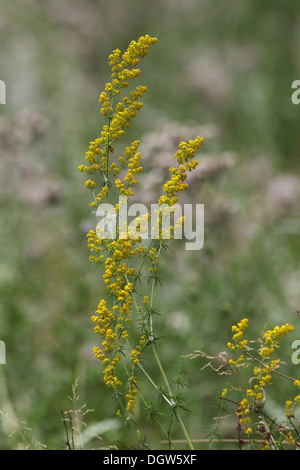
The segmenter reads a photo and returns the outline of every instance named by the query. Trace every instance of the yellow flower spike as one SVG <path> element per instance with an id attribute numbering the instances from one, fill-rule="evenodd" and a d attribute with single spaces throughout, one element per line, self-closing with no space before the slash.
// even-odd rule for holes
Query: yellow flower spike
<path id="1" fill-rule="evenodd" d="M 246 409 L 248 405 L 248 401 L 247 399 L 243 399 L 239 404 L 241 409 Z"/>
<path id="2" fill-rule="evenodd" d="M 294 401 L 297 405 L 300 404 L 300 395 L 298 395 L 294 397 Z"/>
<path id="3" fill-rule="evenodd" d="M 293 402 L 291 400 L 287 400 L 285 404 L 285 415 L 288 416 L 291 414 L 291 409 Z"/>
<path id="4" fill-rule="evenodd" d="M 171 175 L 171 179 L 167 181 L 164 185 L 164 193 L 159 199 L 159 205 L 168 204 L 166 205 L 172 206 L 178 202 L 178 198 L 176 194 L 181 191 L 185 191 L 188 187 L 188 184 L 183 182 L 187 179 L 187 172 L 189 169 L 187 166 L 194 156 L 195 151 L 200 148 L 203 138 L 198 137 L 194 140 L 190 140 L 188 144 L 185 142 L 181 142 L 179 145 L 180 150 L 177 151 L 174 156 L 179 164 L 180 164 L 178 168 L 171 167 L 170 170 Z M 194 169 L 199 162 L 194 161 L 193 165 Z"/>

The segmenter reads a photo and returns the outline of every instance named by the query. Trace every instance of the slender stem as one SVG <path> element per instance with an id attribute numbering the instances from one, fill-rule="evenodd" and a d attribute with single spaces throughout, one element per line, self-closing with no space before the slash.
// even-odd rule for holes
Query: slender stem
<path id="1" fill-rule="evenodd" d="M 296 379 L 293 378 L 274 369 L 272 369 L 271 368 L 270 373 L 273 373 L 283 377 L 293 382 L 295 382 Z M 269 367 L 261 361 L 250 353 L 245 349 L 242 350 L 247 354 L 247 355 L 260 364 L 265 368 Z"/>
<path id="2" fill-rule="evenodd" d="M 136 363 L 153 386 L 157 392 L 161 392 L 160 391 L 158 387 L 150 376 L 144 368 L 141 363 L 141 362 Z M 163 394 L 161 394 L 162 396 L 170 406 L 173 406 L 173 403 L 169 400 L 167 396 Z M 127 337 L 126 340 L 126 341 L 130 350 L 132 350 L 132 348 L 128 339 Z M 128 372 L 126 367 L 126 371 L 128 374 Z M 169 394 L 169 389 L 168 392 Z"/>
<path id="3" fill-rule="evenodd" d="M 168 391 L 169 396 L 172 397 L 172 392 L 166 375 L 160 360 L 158 355 L 157 352 L 156 347 L 154 343 L 152 343 L 152 347 L 154 355 L 155 358 L 160 371 L 166 386 Z M 170 406 L 174 407 L 175 405 L 175 403 L 173 399 L 171 397 L 171 401 L 169 401 Z"/>
<path id="4" fill-rule="evenodd" d="M 175 413 L 176 404 L 172 396 L 172 391 L 168 380 L 161 362 L 157 352 L 156 346 L 154 342 L 152 342 L 152 349 L 158 366 L 166 386 L 172 403 L 171 405 Z M 190 449 L 193 450 L 194 448 L 180 414 L 176 409 L 176 416 L 183 432 L 187 440 Z M 153 308 L 154 300 L 154 295 L 155 279 L 152 280 L 151 296 L 150 305 L 151 309 Z M 150 337 L 154 339 L 153 329 L 153 325 L 152 316 L 151 314 L 150 321 Z M 162 243 L 161 242 L 157 254 L 158 257 L 156 263 L 155 268 L 157 268 L 159 259 L 160 252 L 162 247 Z"/>
<path id="5" fill-rule="evenodd" d="M 194 451 L 194 448 L 185 426 L 180 414 L 176 408 L 176 402 L 174 401 L 172 391 L 168 380 L 161 362 L 157 352 L 156 346 L 154 342 L 152 315 L 150 317 L 150 329 L 149 338 L 151 342 L 153 353 L 157 364 L 168 392 L 170 398 L 167 398 L 163 393 L 162 395 L 174 412 L 174 414 L 176 409 L 176 416 L 179 423 L 188 443 L 190 449 Z M 136 300 L 136 299 L 133 293 L 132 297 L 134 305 L 140 320 L 143 322 L 140 309 Z M 150 306 L 152 310 L 154 301 L 154 295 L 155 279 L 152 280 Z M 158 391 L 158 388 L 143 367 L 140 362 L 138 364 L 141 369 L 157 391 Z M 155 266 L 157 268 L 160 253 L 162 245 L 161 243 L 157 253 L 158 258 L 157 259 Z M 127 275 L 125 273 L 124 277 L 126 280 L 126 282 L 129 282 Z"/>
<path id="6" fill-rule="evenodd" d="M 212 447 L 212 443 L 216 441 L 215 440 L 214 437 L 216 436 L 219 425 L 221 420 L 221 416 L 224 408 L 224 397 L 221 397 L 221 404 L 219 408 L 219 412 L 214 425 L 213 426 L 212 438 L 210 439 L 210 443 L 209 448 L 211 451 Z M 230 386 L 230 382 L 232 378 L 232 375 L 231 375 L 228 382 L 227 381 L 226 388 L 228 389 Z"/>
<path id="7" fill-rule="evenodd" d="M 136 279 L 134 285 L 135 287 L 138 278 L 139 278 L 141 272 L 146 259 L 146 255 L 145 255 L 140 266 L 139 267 L 139 268 L 136 274 Z M 153 241 L 152 239 L 147 249 L 148 254 L 150 250 L 153 242 Z"/>
<path id="8" fill-rule="evenodd" d="M 154 294 L 155 282 L 155 278 L 153 278 L 152 281 L 151 293 L 150 304 L 151 311 L 152 312 L 154 301 Z M 151 313 L 149 322 L 150 322 L 150 337 L 152 341 L 154 340 L 153 325 L 153 317 L 152 313 Z M 161 242 L 157 253 L 157 260 L 155 264 L 155 270 L 156 268 L 157 270 L 160 253 L 162 247 L 162 243 Z"/>
<path id="9" fill-rule="evenodd" d="M 158 393 L 160 391 L 159 390 L 157 386 L 140 362 L 137 363 L 138 366 L 142 371 L 153 386 Z M 155 415 L 155 419 L 158 424 L 164 433 L 168 438 L 170 442 L 177 451 L 177 449 L 176 445 L 173 442 L 168 433 L 164 428 L 163 426 L 157 417 Z M 138 389 L 138 394 L 145 405 L 146 407 L 147 403 L 140 391 Z M 172 406 L 172 404 L 167 397 L 163 394 L 162 395 L 163 397 L 170 406 Z M 132 350 L 132 348 L 128 339 L 127 337 L 126 339 L 127 343 L 130 350 Z M 128 370 L 126 364 L 123 362 L 126 374 L 128 375 Z M 121 405 L 123 409 L 124 412 L 124 408 L 123 405 Z"/>
<path id="10" fill-rule="evenodd" d="M 172 400 L 168 402 L 173 409 L 177 419 L 185 436 L 188 443 L 190 449 L 194 451 L 194 448 L 183 421 L 179 412 L 176 408 L 176 404 L 173 398 L 172 397 L 172 393 L 170 385 L 158 355 L 156 349 L 156 347 L 154 343 L 152 343 L 152 347 L 157 364 L 159 368 L 164 381 L 171 399 Z"/>
<path id="11" fill-rule="evenodd" d="M 157 417 L 158 416 L 154 416 L 154 418 L 159 426 L 163 432 L 167 437 L 169 442 L 171 443 L 175 450 L 179 450 L 178 449 L 174 442 L 170 437 L 168 432 L 166 431 L 161 423 Z M 147 406 L 147 402 L 146 401 L 138 389 L 138 394 L 141 399 L 146 407 Z"/>
<path id="12" fill-rule="evenodd" d="M 183 432 L 185 436 L 190 449 L 190 450 L 194 450 L 194 447 L 190 438 L 187 431 L 183 421 L 179 413 L 177 411 L 176 415 L 179 422 L 181 426 Z"/>

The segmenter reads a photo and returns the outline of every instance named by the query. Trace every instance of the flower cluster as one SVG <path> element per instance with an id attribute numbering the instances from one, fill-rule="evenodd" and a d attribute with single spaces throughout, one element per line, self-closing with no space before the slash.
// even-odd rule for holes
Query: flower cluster
<path id="1" fill-rule="evenodd" d="M 115 176 L 121 171 L 115 162 L 109 163 L 109 156 L 113 151 L 113 144 L 125 135 L 125 130 L 131 127 L 131 122 L 135 117 L 143 105 L 140 99 L 146 91 L 146 87 L 141 85 L 132 90 L 129 97 L 124 97 L 115 104 L 116 97 L 119 95 L 121 90 L 129 86 L 129 80 L 140 76 L 140 69 L 136 68 L 141 58 L 146 56 L 150 46 L 156 43 L 158 40 L 147 35 L 142 37 L 137 41 L 132 41 L 126 52 L 122 55 L 119 49 L 115 50 L 109 57 L 109 62 L 112 72 L 112 82 L 106 83 L 105 90 L 100 95 L 99 102 L 101 105 L 100 113 L 109 120 L 106 126 L 104 125 L 100 137 L 90 143 L 89 149 L 86 153 L 85 158 L 89 165 L 79 165 L 79 171 L 85 172 L 89 175 L 97 174 L 97 176 L 102 176 L 102 180 L 98 182 L 92 179 L 88 179 L 85 186 L 93 191 L 94 195 L 94 200 L 90 206 L 96 208 L 107 195 L 109 184 L 109 174 Z M 134 142 L 130 148 L 125 152 L 125 156 L 131 165 L 127 177 L 129 183 L 133 184 L 133 174 L 142 170 L 132 170 L 136 168 L 139 161 L 139 156 L 132 156 L 139 142 Z M 132 191 L 121 191 L 125 195 L 132 195 Z M 98 194 L 94 194 L 97 186 L 100 186 Z M 120 164 L 125 162 L 124 157 L 120 157 Z"/>
<path id="2" fill-rule="evenodd" d="M 298 392 L 296 396 L 292 399 L 294 400 L 287 400 L 285 406 L 285 413 L 287 417 L 288 417 L 292 416 L 298 404 L 299 406 L 300 404 L 300 381 L 298 380 L 294 380 L 294 385 L 298 388 Z"/>
<path id="3" fill-rule="evenodd" d="M 293 331 L 294 327 L 288 324 L 277 326 L 272 330 L 267 330 L 263 335 L 263 344 L 259 351 L 259 354 L 263 362 L 257 363 L 260 365 L 253 367 L 253 373 L 254 379 L 252 382 L 252 387 L 247 390 L 247 396 L 252 397 L 255 404 L 261 403 L 264 397 L 264 389 L 266 386 L 271 384 L 272 374 L 279 366 L 280 362 L 279 359 L 270 359 L 271 354 L 275 353 L 275 348 L 279 347 L 279 339 L 290 332 Z"/>
<path id="4" fill-rule="evenodd" d="M 248 400 L 247 399 L 243 399 L 238 403 L 238 407 L 237 414 L 239 421 L 239 427 L 245 426 L 245 434 L 248 435 L 252 434 L 251 422 L 252 422 L 250 415 L 251 411 Z"/>
<path id="5" fill-rule="evenodd" d="M 264 334 L 263 336 L 264 340 L 264 344 L 260 351 L 260 356 L 263 358 L 271 357 L 269 356 L 274 352 L 276 347 L 279 346 L 279 339 L 283 336 L 294 330 L 294 327 L 288 324 L 287 324 L 280 326 L 282 327 L 277 326 L 272 330 L 267 330 Z"/>
<path id="6" fill-rule="evenodd" d="M 248 326 L 248 319 L 244 317 L 237 325 L 233 325 L 232 328 L 232 332 L 234 332 L 234 334 L 232 338 L 234 342 L 233 343 L 231 342 L 227 343 L 228 348 L 234 351 L 242 350 L 243 348 L 247 346 L 248 342 L 246 339 L 243 339 L 244 334 Z M 232 359 L 229 360 L 230 365 L 238 364 L 244 361 L 244 355 L 241 354 L 238 358 L 234 360 Z"/>
<path id="7" fill-rule="evenodd" d="M 99 241 L 96 248 L 97 252 L 100 249 L 106 252 L 106 258 L 104 264 L 105 270 L 103 276 L 104 282 L 108 290 L 113 301 L 113 306 L 109 309 L 105 300 L 101 300 L 92 320 L 96 325 L 94 329 L 97 334 L 103 338 L 102 344 L 102 348 L 94 348 L 94 353 L 97 358 L 101 359 L 102 364 L 106 366 L 104 373 L 104 380 L 107 386 L 121 386 L 122 382 L 116 377 L 116 367 L 120 361 L 121 344 L 128 336 L 128 327 L 132 320 L 130 316 L 133 302 L 132 295 L 134 285 L 130 278 L 134 278 L 136 271 L 134 267 L 129 267 L 127 263 L 130 258 L 141 253 L 141 247 L 132 247 L 135 242 L 130 239 L 102 240 L 93 231 L 89 233 L 89 237 Z"/>
<path id="8" fill-rule="evenodd" d="M 138 391 L 137 383 L 135 378 L 134 371 L 136 364 L 140 362 L 140 357 L 143 350 L 147 344 L 148 340 L 147 335 L 142 335 L 138 345 L 131 351 L 130 358 L 130 363 L 132 374 L 129 378 L 129 391 L 126 395 L 127 403 L 126 411 L 131 413 L 134 411 L 136 404 L 136 395 Z"/>
<path id="9" fill-rule="evenodd" d="M 173 238 L 175 230 L 180 230 L 184 223 L 186 218 L 182 217 L 177 219 L 175 229 L 173 225 L 164 228 L 163 220 L 165 218 L 169 219 L 172 213 L 175 213 L 177 209 L 175 204 L 179 201 L 178 193 L 184 191 L 188 188 L 188 183 L 186 183 L 187 173 L 196 168 L 199 163 L 194 157 L 196 150 L 199 149 L 204 139 L 198 136 L 197 138 L 188 142 L 180 142 L 178 151 L 175 153 L 174 157 L 177 162 L 177 166 L 169 169 L 171 175 L 170 179 L 166 181 L 163 187 L 163 194 L 159 197 L 158 204 L 160 208 L 156 213 L 156 218 L 153 230 L 155 233 L 155 237 L 163 241 L 168 240 Z"/>
<path id="10" fill-rule="evenodd" d="M 248 320 L 245 318 L 236 325 L 232 326 L 233 338 L 233 342 L 228 342 L 227 347 L 236 354 L 239 350 L 245 354 L 240 354 L 237 358 L 228 360 L 233 370 L 235 370 L 246 363 L 244 355 L 246 354 L 248 359 L 254 362 L 253 372 L 249 381 L 248 387 L 245 390 L 246 397 L 237 403 L 238 429 L 249 437 L 256 431 L 254 422 L 252 414 L 264 416 L 262 412 L 266 398 L 265 388 L 272 384 L 272 375 L 277 372 L 280 363 L 280 359 L 272 359 L 271 356 L 279 346 L 280 338 L 294 330 L 294 327 L 288 324 L 277 326 L 272 330 L 268 330 L 263 333 L 260 350 L 258 350 L 259 358 L 252 354 L 252 350 L 249 347 L 248 341 L 244 338 L 244 334 L 248 325 Z M 292 407 L 300 403 L 300 393 L 292 400 L 286 401 L 286 415 L 290 416 L 292 412 Z M 269 439 L 270 433 L 266 431 L 265 423 L 264 426 L 258 426 L 260 430 L 264 427 L 266 438 L 263 442 L 262 449 L 269 449 Z M 288 431 L 284 431 L 284 436 L 285 442 L 292 443 L 293 439 Z M 228 385 L 221 394 L 221 398 L 226 399 L 230 388 Z M 294 380 L 294 384 L 300 389 L 300 380 Z"/>
<path id="11" fill-rule="evenodd" d="M 198 137 L 194 140 L 189 140 L 189 142 L 181 142 L 179 145 L 179 150 L 175 153 L 174 157 L 176 158 L 178 164 L 177 167 L 170 167 L 171 178 L 163 185 L 164 193 L 159 199 L 159 204 L 167 204 L 168 206 L 172 206 L 178 202 L 178 198 L 177 194 L 179 191 L 183 191 L 187 189 L 188 185 L 185 181 L 187 177 L 187 171 L 191 171 L 196 168 L 199 162 L 197 160 L 193 160 L 196 149 L 199 149 L 203 140 L 203 138 Z"/>

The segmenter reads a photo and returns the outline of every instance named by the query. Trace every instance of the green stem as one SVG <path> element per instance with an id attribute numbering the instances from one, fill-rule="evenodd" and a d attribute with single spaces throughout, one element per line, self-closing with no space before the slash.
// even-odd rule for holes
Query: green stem
<path id="1" fill-rule="evenodd" d="M 157 386 L 145 369 L 143 367 L 139 361 L 137 364 L 142 371 L 153 386 L 158 393 L 160 391 L 159 390 Z M 170 442 L 173 446 L 176 451 L 178 449 L 177 448 L 175 444 L 170 437 L 168 432 L 166 431 L 161 423 L 157 417 L 155 415 L 155 419 L 158 425 L 159 425 L 163 432 L 168 438 Z M 147 403 L 140 391 L 141 390 L 138 390 L 138 394 L 146 407 Z M 172 405 L 167 397 L 163 394 L 162 395 L 165 400 L 166 400 L 168 404 L 172 406 Z M 127 337 L 126 339 L 127 343 L 130 350 L 132 350 L 132 348 L 128 339 Z M 128 376 L 128 370 L 126 364 L 123 362 L 126 373 Z M 121 404 L 122 408 L 125 413 L 123 405 Z"/>
<path id="2" fill-rule="evenodd" d="M 152 347 L 156 361 L 166 386 L 171 400 L 169 401 L 168 401 L 170 405 L 173 409 L 176 417 L 179 423 L 184 434 L 190 449 L 194 451 L 194 448 L 183 421 L 179 412 L 176 408 L 176 404 L 173 398 L 172 397 L 172 393 L 170 385 L 162 365 L 156 350 L 156 347 L 154 343 L 152 343 Z"/>
<path id="3" fill-rule="evenodd" d="M 171 400 L 171 405 L 175 413 L 176 404 L 172 396 L 172 391 L 168 380 L 161 362 L 154 342 L 152 342 L 153 353 L 167 389 Z M 192 451 L 194 448 L 187 431 L 183 421 L 180 414 L 178 410 L 176 410 L 176 416 L 190 448 Z M 154 297 L 155 279 L 153 279 L 152 282 L 150 306 L 152 310 L 154 302 Z M 152 314 L 150 320 L 150 338 L 154 339 L 153 329 Z M 162 246 L 161 242 L 157 254 L 158 257 L 155 266 L 157 270 L 160 253 Z"/>
<path id="4" fill-rule="evenodd" d="M 179 413 L 177 412 L 176 411 L 176 415 L 179 422 L 182 430 L 184 434 L 187 441 L 188 445 L 190 449 L 190 450 L 194 450 L 194 447 L 192 443 L 190 438 L 183 421 Z"/>
<path id="5" fill-rule="evenodd" d="M 159 369 L 168 392 L 169 398 L 162 394 L 162 395 L 165 400 L 173 410 L 175 413 L 176 405 L 173 396 L 171 388 L 163 367 L 156 349 L 156 346 L 153 340 L 153 325 L 151 321 L 151 329 L 149 337 L 152 338 L 151 344 L 154 356 Z M 191 450 L 194 450 L 194 448 L 185 426 L 183 421 L 178 410 L 176 410 L 176 416 L 184 435 Z M 138 365 L 143 372 L 154 387 L 156 391 L 160 391 L 156 385 L 143 367 L 139 361 Z M 138 314 L 141 320 L 141 313 L 137 303 L 134 295 L 132 295 L 133 300 L 135 308 Z M 153 307 L 154 283 L 153 281 L 151 292 L 152 290 L 151 297 L 151 307 Z M 161 246 L 158 252 L 160 252 Z"/>
<path id="6" fill-rule="evenodd" d="M 171 398 L 172 396 L 172 392 L 168 381 L 160 360 L 156 350 L 155 345 L 153 345 L 154 356 L 155 356 L 158 366 L 162 375 L 168 391 Z M 187 441 L 190 449 L 194 451 L 194 448 L 191 441 L 183 421 L 178 411 L 176 411 L 176 416 L 184 434 Z M 160 391 L 157 386 L 140 363 L 138 365 L 154 387 L 156 391 Z M 170 406 L 174 410 L 176 405 L 173 399 L 169 400 L 163 393 L 162 396 Z M 170 440 L 170 437 L 164 429 L 159 421 L 157 420 L 158 423 L 163 430 L 168 436 Z M 172 440 L 169 441 L 172 442 Z"/>
<path id="7" fill-rule="evenodd" d="M 152 347 L 155 359 L 162 376 L 164 381 L 167 388 L 168 393 L 171 398 L 171 399 L 169 402 L 170 406 L 174 407 L 175 405 L 175 403 L 173 399 L 172 398 L 172 392 L 166 375 L 160 360 L 158 355 L 157 352 L 156 347 L 154 343 L 152 343 Z"/>
<path id="8" fill-rule="evenodd" d="M 156 349 L 156 346 L 154 342 L 154 337 L 152 315 L 150 317 L 150 331 L 149 338 L 151 342 L 153 353 L 157 364 L 168 392 L 169 398 L 162 394 L 163 398 L 164 398 L 175 413 L 176 405 L 175 400 L 174 402 L 172 391 L 168 380 L 163 367 Z M 194 450 L 194 448 L 187 431 L 183 421 L 178 410 L 176 410 L 176 416 L 185 437 L 191 450 Z M 132 297 L 135 308 L 141 322 L 143 323 L 142 315 L 134 294 L 132 294 Z M 138 364 L 140 368 L 149 380 L 154 387 L 156 391 L 160 391 L 156 385 L 143 367 L 140 362 Z M 155 279 L 153 279 L 151 289 L 151 293 L 150 306 L 152 310 L 154 302 L 154 297 Z M 155 266 L 156 269 L 157 267 L 160 253 L 162 245 L 161 243 L 157 253 L 158 257 Z M 127 275 L 125 273 L 124 277 L 127 283 L 129 282 Z"/>
<path id="9" fill-rule="evenodd" d="M 154 294 L 155 282 L 155 278 L 153 278 L 152 281 L 151 293 L 150 304 L 151 311 L 152 312 L 154 301 Z M 152 313 L 151 313 L 149 322 L 150 322 L 150 338 L 153 342 L 154 339 L 153 326 L 153 317 Z M 155 264 L 155 270 L 156 268 L 157 270 L 160 253 L 162 247 L 162 243 L 161 242 L 157 253 L 158 258 Z"/>

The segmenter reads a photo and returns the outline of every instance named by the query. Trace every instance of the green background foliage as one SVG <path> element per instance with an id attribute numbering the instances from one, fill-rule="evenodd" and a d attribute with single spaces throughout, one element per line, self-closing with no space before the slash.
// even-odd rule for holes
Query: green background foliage
<path id="1" fill-rule="evenodd" d="M 103 123 L 99 113 L 98 97 L 109 77 L 108 54 L 115 48 L 125 50 L 131 40 L 145 34 L 158 37 L 158 42 L 143 63 L 140 82 L 148 86 L 143 108 L 127 138 L 140 140 L 152 148 L 174 145 L 182 131 L 180 125 L 200 127 L 205 140 L 198 157 L 217 169 L 192 182 L 189 201 L 205 204 L 205 247 L 199 252 L 187 252 L 181 242 L 175 242 L 161 261 L 163 286 L 157 292 L 160 315 L 157 320 L 162 358 L 171 376 L 180 357 L 197 349 L 216 355 L 223 351 L 231 335 L 231 325 L 244 317 L 249 317 L 249 333 L 255 339 L 264 327 L 288 322 L 295 325 L 295 332 L 283 342 L 282 359 L 286 361 L 286 371 L 297 378 L 298 370 L 291 362 L 291 341 L 299 336 L 297 309 L 299 305 L 299 157 L 300 145 L 298 127 L 300 108 L 291 103 L 291 83 L 300 77 L 300 8 L 296 1 L 218 0 L 105 1 L 87 0 L 11 0 L 1 5 L 0 26 L 0 79 L 6 82 L 6 104 L 0 107 L 0 337 L 6 343 L 7 365 L 1 365 L 0 407 L 33 429 L 29 434 L 52 449 L 63 448 L 66 438 L 60 412 L 70 407 L 71 386 L 79 376 L 79 400 L 95 411 L 86 416 L 88 426 L 114 418 L 115 405 L 103 383 L 100 365 L 93 357 L 92 348 L 97 341 L 90 318 L 104 292 L 101 273 L 88 259 L 85 231 L 93 221 L 89 209 L 90 196 L 77 169 L 91 140 L 98 136 Z M 186 418 L 191 438 L 203 439 L 213 420 L 224 380 L 209 369 L 201 370 L 205 362 L 200 358 L 186 361 L 188 387 L 185 406 L 191 411 Z M 114 445 L 124 448 L 136 445 L 133 436 L 113 421 L 100 440 L 89 444 L 94 447 Z M 140 429 L 152 448 L 162 448 L 161 436 L 139 408 Z M 289 385 L 275 380 L 270 400 L 277 415 L 287 397 Z M 16 448 L 19 436 L 8 437 L 7 425 L 3 422 L 0 431 L 0 448 Z M 163 176 L 164 167 L 153 163 L 151 153 L 145 166 L 156 182 Z M 234 422 L 231 427 L 223 429 L 225 438 L 235 434 Z M 223 167 L 229 156 L 233 164 Z M 147 186 L 142 195 L 147 198 Z"/>

